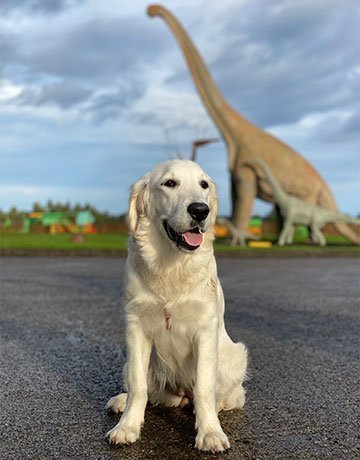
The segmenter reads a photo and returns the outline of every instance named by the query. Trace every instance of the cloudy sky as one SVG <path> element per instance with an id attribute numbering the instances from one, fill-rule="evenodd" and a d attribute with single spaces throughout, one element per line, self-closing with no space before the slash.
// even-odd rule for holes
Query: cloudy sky
<path id="1" fill-rule="evenodd" d="M 202 106 L 176 42 L 162 19 L 149 19 L 145 13 L 147 2 L 138 0 L 1 0 L 0 12 L 1 49 L 0 124 L 0 208 L 7 209 L 14 205 L 27 210 L 35 200 L 44 203 L 50 198 L 56 201 L 90 202 L 102 210 L 120 214 L 126 210 L 129 185 L 158 162 L 181 155 L 189 157 L 191 143 L 195 138 L 218 136 L 217 132 Z M 164 4 L 174 12 L 189 32 L 209 67 L 215 80 L 229 102 L 248 119 L 284 140 L 312 162 L 332 188 L 341 210 L 356 215 L 360 210 L 359 64 L 359 4 L 357 0 L 275 0 L 164 0 Z M 225 147 L 221 142 L 199 150 L 199 162 L 217 182 L 220 196 L 220 213 L 229 213 L 229 189 Z M 270 206 L 257 200 L 254 211 L 264 213 Z"/>

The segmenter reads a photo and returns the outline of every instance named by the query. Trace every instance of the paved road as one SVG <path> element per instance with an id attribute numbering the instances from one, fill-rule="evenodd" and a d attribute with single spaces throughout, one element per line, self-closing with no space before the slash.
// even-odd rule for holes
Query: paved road
<path id="1" fill-rule="evenodd" d="M 233 411 L 221 415 L 222 424 L 233 446 L 226 454 L 216 456 L 198 453 L 193 448 L 195 433 L 193 416 L 190 410 L 148 408 L 141 441 L 124 449 L 111 447 L 104 440 L 104 435 L 119 417 L 107 415 L 103 408 L 107 399 L 118 391 L 121 365 L 124 360 L 124 328 L 120 302 L 125 259 L 77 258 L 3 258 L 1 262 L 0 365 L 0 459 L 9 459 L 87 459 L 206 459 L 213 458 L 236 459 L 359 459 L 360 451 L 356 435 L 358 431 L 359 383 L 359 277 L 358 262 L 354 259 L 219 259 L 219 273 L 224 287 L 227 304 L 226 323 L 232 338 L 245 341 L 250 351 L 250 379 L 247 385 L 247 403 L 243 412 Z"/>

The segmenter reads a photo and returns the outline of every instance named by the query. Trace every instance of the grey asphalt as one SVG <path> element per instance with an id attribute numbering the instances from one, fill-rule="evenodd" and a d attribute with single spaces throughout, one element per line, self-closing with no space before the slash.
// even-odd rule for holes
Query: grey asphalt
<path id="1" fill-rule="evenodd" d="M 118 416 L 108 415 L 103 408 L 107 399 L 118 392 L 122 365 L 124 361 L 124 328 L 121 298 L 123 286 L 124 258 L 74 258 L 68 257 L 10 258 L 3 257 L 1 261 L 0 368 L 0 456 L 1 460 L 18 459 L 175 459 L 360 459 L 359 434 L 359 262 L 355 259 L 222 259 L 217 260 L 227 303 L 226 324 L 232 338 L 246 342 L 250 353 L 250 378 L 247 384 L 247 402 L 244 410 L 222 413 L 220 417 L 224 431 L 228 434 L 232 447 L 226 454 L 212 455 L 194 451 L 194 417 L 191 410 L 148 408 L 141 439 L 135 445 L 119 448 L 109 446 L 104 439 L 105 432 L 118 421 Z"/>

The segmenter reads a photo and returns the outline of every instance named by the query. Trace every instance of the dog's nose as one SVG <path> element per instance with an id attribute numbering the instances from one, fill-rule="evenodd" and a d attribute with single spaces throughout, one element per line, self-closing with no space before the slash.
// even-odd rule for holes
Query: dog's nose
<path id="1" fill-rule="evenodd" d="M 204 203 L 196 202 L 190 204 L 187 209 L 189 213 L 194 220 L 198 222 L 205 220 L 209 213 L 209 207 Z"/>

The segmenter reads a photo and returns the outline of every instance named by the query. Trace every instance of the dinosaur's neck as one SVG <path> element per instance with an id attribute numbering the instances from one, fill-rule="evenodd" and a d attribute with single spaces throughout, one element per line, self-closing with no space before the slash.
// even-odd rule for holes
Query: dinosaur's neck
<path id="1" fill-rule="evenodd" d="M 150 5 L 147 13 L 151 16 L 159 16 L 163 18 L 170 28 L 178 41 L 188 65 L 191 75 L 203 102 L 217 126 L 220 130 L 226 142 L 230 143 L 232 139 L 232 134 L 230 126 L 231 118 L 234 116 L 241 118 L 229 105 L 225 100 L 219 89 L 213 80 L 202 58 L 186 32 L 177 19 L 165 8 L 159 5 Z"/>
<path id="2" fill-rule="evenodd" d="M 276 178 L 275 177 L 268 166 L 262 161 L 258 159 L 257 159 L 253 162 L 258 165 L 262 170 L 271 187 L 273 195 L 274 201 L 280 205 L 285 201 L 287 195 Z"/>

